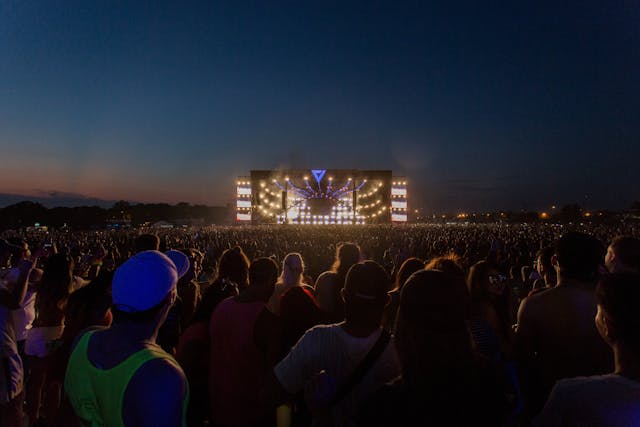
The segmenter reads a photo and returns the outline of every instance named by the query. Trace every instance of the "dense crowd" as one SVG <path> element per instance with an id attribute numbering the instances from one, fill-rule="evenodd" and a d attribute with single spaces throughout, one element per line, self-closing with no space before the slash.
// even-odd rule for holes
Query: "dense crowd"
<path id="1" fill-rule="evenodd" d="M 640 227 L 631 222 L 613 225 L 539 224 L 206 227 L 162 230 L 7 232 L 0 235 L 0 336 L 3 342 L 0 369 L 0 425 L 61 426 L 93 425 L 124 426 L 493 425 L 640 425 Z"/>

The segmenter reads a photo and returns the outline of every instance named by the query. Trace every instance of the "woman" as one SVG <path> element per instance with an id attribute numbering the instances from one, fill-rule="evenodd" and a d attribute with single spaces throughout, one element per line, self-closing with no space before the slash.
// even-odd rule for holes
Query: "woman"
<path id="1" fill-rule="evenodd" d="M 72 285 L 74 265 L 73 260 L 67 254 L 59 253 L 51 256 L 46 262 L 40 285 L 37 292 L 35 303 L 36 316 L 27 335 L 25 346 L 25 352 L 29 359 L 29 365 L 31 369 L 27 390 L 27 411 L 30 422 L 35 423 L 40 417 L 40 407 L 44 399 L 44 410 L 50 420 L 55 415 L 55 411 L 59 408 L 61 388 L 59 382 L 47 382 L 47 372 L 51 353 L 62 343 L 61 339 L 64 329 L 65 309 Z"/>
<path id="2" fill-rule="evenodd" d="M 323 273 L 318 278 L 315 285 L 315 290 L 319 305 L 325 314 L 327 322 L 332 323 L 337 323 L 344 320 L 344 304 L 341 297 L 340 292 L 344 285 L 346 275 L 351 266 L 359 262 L 361 255 L 359 246 L 353 243 L 343 243 L 337 246 L 336 253 L 336 258 L 331 270 Z"/>
<path id="3" fill-rule="evenodd" d="M 501 275 L 485 261 L 479 261 L 471 267 L 468 277 L 467 284 L 471 300 L 471 328 L 473 337 L 480 352 L 491 360 L 498 361 L 511 354 L 510 350 L 512 333 L 507 315 L 501 308 L 501 300 L 505 291 L 509 291 L 505 276 Z"/>
<path id="4" fill-rule="evenodd" d="M 300 286 L 304 285 L 303 281 L 304 263 L 302 257 L 299 253 L 290 253 L 284 257 L 282 265 L 282 271 L 277 283 L 276 283 L 274 291 L 267 305 L 270 311 L 277 315 L 280 315 L 280 305 L 281 297 L 289 290 L 296 286 Z"/>
<path id="5" fill-rule="evenodd" d="M 499 371 L 474 350 L 468 327 L 469 297 L 463 280 L 453 275 L 434 270 L 423 270 L 413 274 L 402 289 L 397 319 L 395 342 L 402 368 L 401 377 L 393 383 L 386 385 L 372 396 L 360 409 L 357 424 L 364 426 L 398 426 L 437 425 L 441 426 L 482 425 L 500 426 L 504 424 L 506 403 L 503 383 Z"/>
<path id="6" fill-rule="evenodd" d="M 403 262 L 396 276 L 394 289 L 389 293 L 390 297 L 389 303 L 385 308 L 382 323 L 384 328 L 389 331 L 393 332 L 397 312 L 398 308 L 401 289 L 408 278 L 417 271 L 424 269 L 425 266 L 423 261 L 417 258 L 412 257 Z"/>

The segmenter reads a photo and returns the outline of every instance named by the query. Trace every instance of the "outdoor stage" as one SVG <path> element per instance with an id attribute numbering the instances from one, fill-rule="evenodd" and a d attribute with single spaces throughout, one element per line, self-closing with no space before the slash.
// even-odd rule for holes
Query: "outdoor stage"
<path id="1" fill-rule="evenodd" d="M 378 224 L 407 221 L 407 183 L 405 177 L 394 177 L 391 170 L 314 169 L 288 169 L 286 170 L 251 170 L 249 176 L 239 177 L 237 183 L 236 222 L 255 224 L 306 224 L 310 225 L 327 224 Z"/>

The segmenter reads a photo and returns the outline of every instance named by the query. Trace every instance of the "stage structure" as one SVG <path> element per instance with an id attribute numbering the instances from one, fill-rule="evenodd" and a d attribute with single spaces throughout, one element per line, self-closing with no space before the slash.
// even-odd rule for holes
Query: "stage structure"
<path id="1" fill-rule="evenodd" d="M 237 186 L 236 222 L 247 224 L 306 224 L 310 225 L 327 224 L 366 224 L 401 223 L 407 221 L 407 180 L 403 177 L 394 177 L 389 170 L 371 170 L 315 169 L 309 170 L 289 169 L 287 170 L 251 170 L 249 176 L 238 177 Z"/>

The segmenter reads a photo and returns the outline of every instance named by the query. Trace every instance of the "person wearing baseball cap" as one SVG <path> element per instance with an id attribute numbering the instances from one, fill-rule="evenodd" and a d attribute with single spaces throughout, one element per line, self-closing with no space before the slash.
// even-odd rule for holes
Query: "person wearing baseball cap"
<path id="1" fill-rule="evenodd" d="M 65 381 L 65 388 L 75 412 L 84 424 L 118 426 L 143 425 L 166 426 L 185 425 L 185 411 L 188 399 L 188 389 L 184 373 L 176 361 L 156 344 L 157 335 L 176 297 L 176 289 L 179 273 L 173 261 L 163 253 L 153 250 L 138 252 L 115 271 L 112 284 L 113 322 L 109 328 L 93 328 L 78 336 L 69 361 Z"/>

